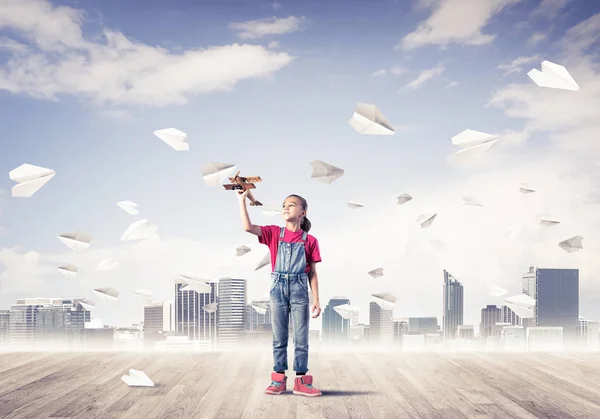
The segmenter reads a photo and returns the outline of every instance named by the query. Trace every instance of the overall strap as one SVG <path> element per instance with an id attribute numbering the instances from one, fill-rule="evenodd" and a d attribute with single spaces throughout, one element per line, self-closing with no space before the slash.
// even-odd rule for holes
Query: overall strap
<path id="1" fill-rule="evenodd" d="M 308 233 L 305 231 L 303 231 L 302 238 L 303 241 L 306 241 L 307 239 Z"/>
<path id="2" fill-rule="evenodd" d="M 282 239 L 283 239 L 285 232 L 285 227 L 281 227 L 280 229 L 280 233 L 279 238 Z"/>

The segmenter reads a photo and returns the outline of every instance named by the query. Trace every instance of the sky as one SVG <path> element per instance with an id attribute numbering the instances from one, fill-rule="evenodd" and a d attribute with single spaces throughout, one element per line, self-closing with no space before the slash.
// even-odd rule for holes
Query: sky
<path id="1" fill-rule="evenodd" d="M 531 266 L 580 269 L 580 316 L 600 320 L 600 100 L 600 4 L 582 0 L 386 0 L 366 2 L 306 1 L 146 1 L 142 2 L 89 1 L 0 0 L 0 119 L 5 130 L 0 145 L 0 170 L 6 174 L 0 185 L 0 309 L 6 309 L 20 297 L 88 298 L 98 303 L 92 315 L 110 325 L 129 325 L 143 320 L 143 300 L 132 291 L 142 288 L 153 290 L 156 300 L 173 300 L 173 280 L 186 271 L 204 278 L 246 277 L 249 301 L 269 292 L 269 269 L 253 270 L 269 249 L 242 228 L 237 197 L 221 187 L 205 185 L 201 168 L 210 162 L 234 163 L 243 175 L 262 176 L 254 195 L 267 206 L 280 207 L 287 194 L 295 193 L 307 198 L 313 234 L 319 241 L 323 261 L 317 265 L 321 309 L 333 297 L 345 296 L 361 309 L 360 322 L 368 323 L 370 293 L 391 292 L 397 297 L 394 316 L 436 316 L 442 324 L 443 268 L 464 284 L 464 324 L 479 327 L 481 307 L 503 302 L 487 293 L 490 285 L 500 285 L 514 295 L 521 293 L 521 275 Z M 30 198 L 12 198 L 8 172 L 25 163 L 56 170 L 55 177 Z M 396 129 L 392 136 L 360 135 L 348 123 L 358 102 L 375 104 Z M 526 74 L 546 60 L 566 66 L 581 88 L 577 92 L 537 87 Z M 457 159 L 451 138 L 467 128 L 496 135 L 499 141 L 484 154 Z M 158 228 L 160 242 L 121 242 L 120 237 L 130 223 L 143 217 Z M 320 160 L 344 169 L 346 174 L 329 185 L 311 178 L 311 161 Z M 176 151 L 152 134 L 155 130 L 173 127 L 188 133 L 189 151 Z M 59 234 L 83 230 L 93 238 L 88 251 L 75 254 L 56 238 Z M 284 225 L 280 216 L 267 216 L 257 207 L 248 207 L 252 223 Z M 113 286 L 121 292 L 118 301 L 102 303 L 91 290 Z M 557 243 L 577 235 L 584 237 L 582 250 L 568 254 Z M 63 277 L 56 267 L 67 262 L 77 266 L 84 272 L 71 280 Z M 140 216 L 130 216 L 115 204 L 128 199 L 139 204 Z M 109 256 L 120 261 L 117 269 L 97 272 L 98 263 Z M 438 213 L 434 223 L 424 230 L 415 220 L 422 213 Z M 549 229 L 539 225 L 542 214 L 562 221 Z M 483 207 L 464 206 L 463 196 L 474 196 Z M 414 199 L 398 206 L 396 197 L 407 192 Z M 235 247 L 249 245 L 251 252 L 237 258 Z M 521 195 L 519 185 L 525 182 L 536 192 Z M 372 278 L 367 272 L 384 267 L 384 277 Z M 346 202 L 359 201 L 365 207 L 351 210 Z M 311 320 L 310 329 L 321 329 L 320 318 Z M 508 234 L 516 224 L 522 226 L 516 237 Z"/>

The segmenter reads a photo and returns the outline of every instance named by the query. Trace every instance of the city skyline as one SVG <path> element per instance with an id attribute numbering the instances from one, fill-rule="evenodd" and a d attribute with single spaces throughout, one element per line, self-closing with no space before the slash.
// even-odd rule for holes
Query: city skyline
<path id="1" fill-rule="evenodd" d="M 212 161 L 236 164 L 241 173 L 263 177 L 254 195 L 268 207 L 278 207 L 290 192 L 307 197 L 314 235 L 319 240 L 323 262 L 318 264 L 321 305 L 340 293 L 361 308 L 361 323 L 366 321 L 371 294 L 389 292 L 397 296 L 395 315 L 441 316 L 440 272 L 445 268 L 465 286 L 464 324 L 478 326 L 481 308 L 492 302 L 486 290 L 492 283 L 519 294 L 522 275 L 530 265 L 580 270 L 580 314 L 592 319 L 600 318 L 600 240 L 599 165 L 600 77 L 595 47 L 600 36 L 600 9 L 589 1 L 566 1 L 553 8 L 547 1 L 500 1 L 494 7 L 482 1 L 471 26 L 462 31 L 465 3 L 452 0 L 401 2 L 393 1 L 311 4 L 239 1 L 234 12 L 218 2 L 176 6 L 151 3 L 140 19 L 137 7 L 96 0 L 84 2 L 34 0 L 0 4 L 0 100 L 9 131 L 0 151 L 0 168 L 5 174 L 0 190 L 0 307 L 21 298 L 53 294 L 94 299 L 92 288 L 113 287 L 122 292 L 116 303 L 97 305 L 95 316 L 110 324 L 138 322 L 144 304 L 132 291 L 142 288 L 152 290 L 158 300 L 171 299 L 173 279 L 187 271 L 212 280 L 227 277 L 247 279 L 249 300 L 265 295 L 269 286 L 268 268 L 253 271 L 268 249 L 242 230 L 235 194 L 203 183 L 201 168 Z M 31 198 L 12 198 L 8 172 L 25 163 L 54 169 L 57 175 Z M 347 124 L 358 102 L 374 103 L 396 128 L 394 136 L 361 136 Z M 456 162 L 451 138 L 467 128 L 499 135 L 499 141 L 480 160 Z M 546 59 L 566 66 L 581 87 L 577 93 L 537 87 L 525 74 Z M 119 241 L 129 223 L 144 217 L 159 228 L 160 242 L 135 244 Z M 321 160 L 345 169 L 345 175 L 328 185 L 311 178 L 310 161 Z M 171 126 L 188 133 L 189 151 L 177 152 L 152 133 Z M 74 254 L 57 239 L 57 235 L 80 230 L 92 235 L 88 251 Z M 582 251 L 567 253 L 557 243 L 576 235 L 584 236 Z M 264 216 L 260 208 L 249 208 L 253 223 L 283 225 L 281 218 Z M 73 278 L 64 278 L 56 268 L 64 263 L 78 266 L 84 272 Z M 139 204 L 140 216 L 130 216 L 115 204 L 128 199 Z M 96 271 L 98 263 L 109 256 L 120 261 L 113 271 Z M 415 221 L 422 213 L 438 213 L 432 225 L 424 229 Z M 551 227 L 540 226 L 538 219 L 547 212 L 562 222 Z M 483 202 L 481 207 L 462 204 L 466 195 Z M 397 206 L 396 197 L 407 192 L 414 199 Z M 237 258 L 235 248 L 247 244 L 252 251 Z M 385 275 L 374 279 L 367 272 L 382 267 Z M 528 194 L 518 192 L 523 181 L 536 191 Z M 310 320 L 311 329 L 321 329 L 321 318 Z M 364 208 L 350 209 L 347 201 L 364 203 Z"/>

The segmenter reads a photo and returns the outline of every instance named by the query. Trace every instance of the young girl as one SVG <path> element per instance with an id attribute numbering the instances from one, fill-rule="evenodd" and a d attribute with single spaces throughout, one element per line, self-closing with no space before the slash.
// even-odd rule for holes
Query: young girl
<path id="1" fill-rule="evenodd" d="M 309 317 L 312 310 L 313 318 L 317 318 L 321 311 L 319 300 L 316 263 L 321 262 L 321 258 L 317 238 L 307 234 L 312 224 L 306 217 L 307 203 L 305 199 L 297 195 L 288 195 L 283 204 L 282 214 L 286 224 L 284 228 L 273 225 L 263 226 L 253 225 L 249 218 L 246 205 L 247 191 L 239 192 L 242 222 L 244 230 L 258 236 L 258 241 L 268 246 L 271 254 L 272 280 L 270 291 L 271 319 L 273 331 L 273 345 L 274 371 L 271 375 L 271 383 L 265 392 L 269 394 L 281 394 L 286 391 L 287 352 L 290 317 L 292 321 L 295 351 L 293 368 L 296 373 L 293 394 L 308 396 L 321 396 L 322 392 L 312 386 L 313 377 L 305 374 L 308 370 L 308 357 Z M 309 281 L 313 296 L 313 304 L 309 312 Z"/>

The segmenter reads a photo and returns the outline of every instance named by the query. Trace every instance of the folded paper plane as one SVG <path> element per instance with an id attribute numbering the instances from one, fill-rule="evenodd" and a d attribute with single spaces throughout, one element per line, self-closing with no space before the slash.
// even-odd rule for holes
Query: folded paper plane
<path id="1" fill-rule="evenodd" d="M 519 190 L 521 193 L 526 194 L 532 193 L 536 191 L 535 190 L 529 187 L 527 183 L 521 183 Z"/>
<path id="2" fill-rule="evenodd" d="M 270 264 L 271 260 L 270 256 L 270 251 L 266 253 L 266 254 L 261 260 L 258 264 L 255 269 L 255 271 L 257 271 L 262 268 Z"/>
<path id="3" fill-rule="evenodd" d="M 463 198 L 463 202 L 465 205 L 472 206 L 480 207 L 484 205 L 478 201 L 478 200 L 471 196 L 464 196 Z"/>
<path id="4" fill-rule="evenodd" d="M 561 223 L 559 220 L 553 219 L 547 216 L 544 216 L 540 218 L 540 225 L 544 226 L 545 227 L 550 227 Z"/>
<path id="5" fill-rule="evenodd" d="M 110 300 L 114 301 L 115 300 L 119 297 L 119 291 L 114 288 L 109 287 L 106 287 L 102 288 L 97 288 L 93 290 L 98 296 L 106 301 Z"/>
<path id="6" fill-rule="evenodd" d="M 9 172 L 9 178 L 18 183 L 11 188 L 12 197 L 27 198 L 32 196 L 56 175 L 54 170 L 53 170 L 28 164 L 23 164 Z"/>
<path id="7" fill-rule="evenodd" d="M 282 211 L 280 209 L 268 207 L 269 208 L 263 207 L 262 214 L 266 216 L 269 216 L 280 215 Z"/>
<path id="8" fill-rule="evenodd" d="M 236 170 L 236 166 L 232 164 L 226 163 L 212 162 L 205 165 L 202 169 L 202 174 L 206 185 L 211 186 L 217 186 L 221 184 L 226 178 Z"/>
<path id="9" fill-rule="evenodd" d="M 184 273 L 179 275 L 184 278 L 186 285 L 180 288 L 183 291 L 194 291 L 200 294 L 208 293 L 209 295 L 212 291 L 212 286 L 208 283 L 211 282 L 210 279 L 205 279 L 198 276 L 194 274 L 188 273 Z"/>
<path id="10" fill-rule="evenodd" d="M 515 295 L 517 296 L 508 297 L 503 299 L 504 303 L 517 315 L 522 318 L 533 318 L 534 316 L 535 305 L 536 303 L 535 299 L 526 294 Z"/>
<path id="11" fill-rule="evenodd" d="M 148 240 L 152 240 L 158 237 L 157 233 L 158 229 L 155 225 L 149 225 L 147 219 L 141 219 L 130 224 L 126 230 L 121 237 L 121 241 Z"/>
<path id="12" fill-rule="evenodd" d="M 259 314 L 263 315 L 266 314 L 267 310 L 269 305 L 266 303 L 255 303 L 251 305 L 254 310 Z"/>
<path id="13" fill-rule="evenodd" d="M 81 252 L 85 251 L 90 247 L 91 241 L 91 237 L 85 232 L 78 231 L 71 233 L 65 233 L 58 236 L 58 239 L 74 252 Z"/>
<path id="14" fill-rule="evenodd" d="M 376 268 L 376 269 L 369 271 L 368 274 L 373 277 L 376 278 L 382 277 L 384 275 L 383 270 L 385 269 L 381 268 Z"/>
<path id="15" fill-rule="evenodd" d="M 403 194 L 397 197 L 397 205 L 401 205 L 413 199 L 413 198 L 411 195 L 407 194 Z"/>
<path id="16" fill-rule="evenodd" d="M 336 167 L 328 163 L 322 161 L 316 160 L 310 163 L 312 167 L 312 172 L 311 177 L 321 182 L 329 184 L 341 177 L 345 173 L 343 169 Z"/>
<path id="17" fill-rule="evenodd" d="M 151 290 L 145 289 L 137 289 L 139 290 L 135 290 L 134 293 L 135 294 L 141 297 L 147 298 L 151 298 L 155 295 L 154 294 Z"/>
<path id="18" fill-rule="evenodd" d="M 568 239 L 560 242 L 558 246 L 569 253 L 572 253 L 577 251 L 583 249 L 582 240 L 585 238 L 581 236 L 575 236 L 573 237 Z"/>
<path id="19" fill-rule="evenodd" d="M 351 208 L 353 209 L 360 208 L 364 207 L 364 205 L 353 201 L 349 201 L 347 205 Z"/>
<path id="20" fill-rule="evenodd" d="M 91 311 L 95 306 L 96 305 L 94 301 L 88 300 L 83 299 L 85 300 L 80 300 L 79 303 L 85 310 Z"/>
<path id="21" fill-rule="evenodd" d="M 78 275 L 78 269 L 76 266 L 69 264 L 66 265 L 62 265 L 58 267 L 59 272 L 68 279 L 71 279 Z"/>
<path id="22" fill-rule="evenodd" d="M 361 134 L 370 135 L 393 135 L 395 132 L 392 125 L 379 110 L 375 105 L 359 102 L 352 116 L 348 121 L 352 128 Z"/>
<path id="23" fill-rule="evenodd" d="M 507 294 L 509 292 L 503 288 L 496 285 L 491 285 L 490 287 L 489 285 L 488 292 L 489 294 L 496 297 L 500 297 Z"/>
<path id="24" fill-rule="evenodd" d="M 120 379 L 130 386 L 154 387 L 154 383 L 144 372 L 133 369 L 129 369 L 129 375 L 123 375 Z"/>
<path id="25" fill-rule="evenodd" d="M 334 306 L 334 309 L 343 319 L 348 320 L 358 317 L 360 312 L 359 307 L 355 306 L 351 306 L 350 304 L 344 304 L 342 305 Z"/>
<path id="26" fill-rule="evenodd" d="M 534 69 L 530 70 L 527 74 L 529 77 L 537 86 L 572 91 L 579 91 L 580 87 L 579 86 L 564 66 L 545 60 L 541 64 L 541 71 Z"/>
<path id="27" fill-rule="evenodd" d="M 394 307 L 396 301 L 396 297 L 393 294 L 389 293 L 377 293 L 379 294 L 374 294 L 370 295 L 375 299 L 375 302 L 383 309 L 388 310 L 392 310 Z"/>
<path id="28" fill-rule="evenodd" d="M 154 135 L 156 136 L 173 148 L 174 150 L 179 151 L 185 151 L 189 150 L 189 145 L 186 141 L 187 137 L 186 133 L 174 128 L 165 129 L 154 131 Z"/>
<path id="29" fill-rule="evenodd" d="M 247 246 L 244 245 L 237 248 L 236 249 L 236 256 L 242 256 L 247 253 L 251 251 L 251 249 Z"/>
<path id="30" fill-rule="evenodd" d="M 218 308 L 218 304 L 217 302 L 213 302 L 203 306 L 203 310 L 208 313 L 211 314 L 216 312 Z"/>
<path id="31" fill-rule="evenodd" d="M 434 214 L 423 214 L 418 217 L 416 221 L 421 225 L 421 228 L 427 228 L 431 226 L 437 215 L 437 213 L 432 213 Z"/>
<path id="32" fill-rule="evenodd" d="M 137 208 L 138 205 L 134 202 L 130 201 L 122 201 L 117 203 L 117 205 L 130 215 L 139 215 L 139 211 Z"/>
<path id="33" fill-rule="evenodd" d="M 493 135 L 469 129 L 466 129 L 452 138 L 452 143 L 460 148 L 456 153 L 457 155 L 463 153 L 475 151 L 483 151 L 488 149 L 494 145 L 497 141 L 497 137 Z"/>
<path id="34" fill-rule="evenodd" d="M 119 266 L 119 261 L 113 258 L 104 258 L 98 265 L 96 269 L 96 270 L 101 271 L 105 271 L 114 269 Z"/>

